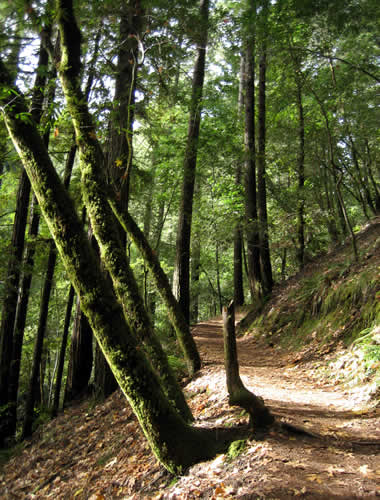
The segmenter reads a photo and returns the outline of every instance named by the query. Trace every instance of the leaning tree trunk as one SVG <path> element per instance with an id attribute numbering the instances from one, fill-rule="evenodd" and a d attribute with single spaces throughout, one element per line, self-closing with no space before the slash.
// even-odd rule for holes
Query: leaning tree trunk
<path id="1" fill-rule="evenodd" d="M 139 291 L 137 284 L 121 243 L 118 224 L 107 199 L 109 190 L 105 181 L 103 152 L 97 139 L 95 127 L 86 102 L 83 98 L 79 83 L 79 77 L 81 65 L 80 56 L 80 33 L 73 14 L 71 0 L 59 1 L 58 17 L 61 39 L 61 48 L 62 58 L 60 68 L 60 77 L 68 108 L 73 120 L 79 151 L 83 198 L 86 206 L 93 231 L 100 250 L 100 254 L 107 270 L 110 274 L 117 297 L 123 305 L 128 322 L 144 345 L 153 365 L 159 372 L 169 399 L 175 403 L 177 409 L 185 419 L 190 420 L 192 416 L 182 392 L 169 365 L 166 354 L 154 333 L 152 325 Z M 70 11 L 70 15 L 62 14 L 65 10 Z"/>
<path id="2" fill-rule="evenodd" d="M 192 91 L 185 157 L 184 161 L 182 190 L 177 232 L 176 251 L 176 257 L 173 282 L 173 292 L 179 303 L 186 322 L 190 323 L 190 258 L 191 232 L 195 178 L 202 105 L 202 95 L 205 71 L 206 51 L 208 30 L 209 0 L 200 0 L 200 24 L 197 39 L 197 58 L 195 63 L 192 86 Z"/>
<path id="3" fill-rule="evenodd" d="M 224 336 L 224 355 L 228 394 L 229 394 L 229 404 L 232 406 L 238 406 L 243 408 L 248 412 L 250 420 L 250 425 L 256 430 L 270 425 L 274 422 L 274 418 L 264 403 L 262 399 L 251 392 L 245 387 L 240 377 L 236 343 L 235 326 L 235 318 L 234 305 L 233 301 L 228 306 L 223 308 L 223 320 L 224 326 L 223 330 Z"/>
<path id="4" fill-rule="evenodd" d="M 166 306 L 170 320 L 175 330 L 178 342 L 183 352 L 189 373 L 193 374 L 200 368 L 201 362 L 197 348 L 188 324 L 183 316 L 182 311 L 172 292 L 168 279 L 161 266 L 156 253 L 150 246 L 144 235 L 135 222 L 129 213 L 123 213 L 122 209 L 118 207 L 118 202 L 114 199 L 109 199 L 110 204 L 121 225 L 122 225 L 138 248 L 149 268 L 159 293 Z"/>
<path id="5" fill-rule="evenodd" d="M 191 464 L 214 456 L 216 452 L 225 449 L 226 443 L 221 443 L 215 431 L 207 429 L 197 429 L 187 425 L 174 409 L 163 392 L 161 383 L 141 350 L 135 335 L 126 323 L 122 306 L 117 301 L 113 291 L 102 276 L 97 260 L 75 211 L 74 203 L 63 187 L 33 122 L 26 123 L 19 119 L 27 110 L 23 97 L 19 90 L 12 87 L 12 81 L 0 59 L 0 84 L 15 91 L 11 96 L 13 106 L 9 106 L 10 98 L 2 94 L 0 101 L 8 130 L 28 174 L 43 214 L 58 248 L 70 280 L 73 284 L 81 301 L 82 309 L 88 318 L 94 333 L 113 371 L 117 380 L 133 409 L 153 451 L 160 462 L 171 472 L 178 473 Z M 63 30 L 63 37 L 78 41 L 79 32 L 74 29 L 74 38 L 71 30 L 77 26 L 73 17 L 71 1 L 58 0 L 57 9 L 61 22 L 68 22 L 69 34 Z M 114 224 L 107 217 L 102 222 L 106 226 Z M 74 68 L 70 63 L 65 53 L 63 57 L 69 68 Z M 90 154 L 93 145 L 90 141 L 86 149 Z M 92 189 L 86 181 L 83 188 Z M 96 196 L 93 200 L 101 201 Z"/>

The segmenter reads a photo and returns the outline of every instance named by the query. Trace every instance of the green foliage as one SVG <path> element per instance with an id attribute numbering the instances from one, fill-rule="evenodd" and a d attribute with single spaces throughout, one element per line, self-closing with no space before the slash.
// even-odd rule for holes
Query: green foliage
<path id="1" fill-rule="evenodd" d="M 178 379 L 181 379 L 185 377 L 187 373 L 187 370 L 185 362 L 179 357 L 169 354 L 168 356 L 169 364 Z"/>
<path id="2" fill-rule="evenodd" d="M 368 396 L 372 397 L 374 401 L 378 403 L 380 392 L 380 329 L 378 321 L 375 326 L 362 330 L 357 338 L 352 344 L 349 350 L 344 353 L 337 356 L 331 361 L 327 369 L 326 373 L 329 378 L 335 381 L 343 382 L 350 391 L 357 392 L 360 387 L 362 397 Z"/>

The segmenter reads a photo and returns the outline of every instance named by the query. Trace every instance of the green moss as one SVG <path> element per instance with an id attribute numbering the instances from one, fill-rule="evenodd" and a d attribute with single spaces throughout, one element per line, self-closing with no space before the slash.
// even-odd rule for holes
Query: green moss
<path id="1" fill-rule="evenodd" d="M 245 450 L 247 441 L 245 440 L 236 440 L 231 443 L 228 449 L 227 456 L 227 460 L 230 461 L 234 460 L 237 456 L 238 456 Z"/>

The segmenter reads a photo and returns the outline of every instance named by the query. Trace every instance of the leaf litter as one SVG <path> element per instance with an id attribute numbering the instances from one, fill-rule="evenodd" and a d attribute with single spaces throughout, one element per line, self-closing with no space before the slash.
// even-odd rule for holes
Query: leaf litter
<path id="1" fill-rule="evenodd" d="M 233 498 L 246 499 L 327 498 L 375 498 L 380 496 L 380 425 L 379 409 L 360 408 L 335 386 L 317 383 L 309 376 L 307 366 L 293 360 L 296 356 L 246 337 L 237 340 L 242 377 L 248 389 L 263 397 L 279 421 L 306 429 L 309 433 L 292 434 L 278 426 L 259 439 L 252 436 L 233 459 L 226 454 L 218 455 L 214 460 L 194 465 L 182 476 L 174 478 L 161 466 L 152 454 L 135 418 L 119 390 L 102 404 L 95 405 L 89 400 L 68 409 L 54 420 L 39 429 L 21 452 L 6 464 L 0 474 L 0 499 L 85 499 L 96 500 L 122 498 L 131 500 L 148 499 L 212 499 Z M 247 416 L 238 408 L 229 406 L 223 366 L 223 349 L 220 319 L 197 325 L 194 333 L 204 364 L 202 370 L 184 389 L 198 426 L 231 426 L 247 422 Z"/>

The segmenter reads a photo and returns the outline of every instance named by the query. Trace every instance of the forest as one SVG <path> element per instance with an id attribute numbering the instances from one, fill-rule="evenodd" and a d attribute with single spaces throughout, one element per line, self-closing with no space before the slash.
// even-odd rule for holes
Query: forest
<path id="1" fill-rule="evenodd" d="M 0 340 L 0 446 L 5 453 L 31 437 L 40 427 L 86 399 L 102 402 L 119 388 L 158 463 L 171 474 L 181 474 L 190 466 L 216 457 L 248 432 L 237 423 L 221 430 L 217 425 L 200 426 L 185 384 L 194 383 L 210 363 L 225 363 L 230 404 L 249 412 L 249 432 L 263 436 L 280 417 L 259 395 L 246 389 L 233 362 L 237 343 L 228 344 L 227 331 L 236 329 L 230 306 L 233 299 L 240 332 L 254 335 L 269 360 L 271 349 L 292 352 L 293 360 L 321 358 L 339 348 L 351 353 L 362 346 L 363 381 L 370 383 L 367 396 L 376 407 L 380 388 L 379 287 L 380 198 L 379 139 L 379 6 L 376 0 L 243 0 L 178 0 L 97 0 L 85 3 L 78 0 L 0 0 L 0 287 L 1 309 Z M 210 327 L 209 318 L 219 318 L 224 313 L 224 351 L 214 351 L 199 325 Z M 301 289 L 298 295 L 289 285 L 298 277 Z M 299 421 L 288 423 L 288 432 L 300 427 Z M 212 332 L 223 341 L 220 323 Z"/>

